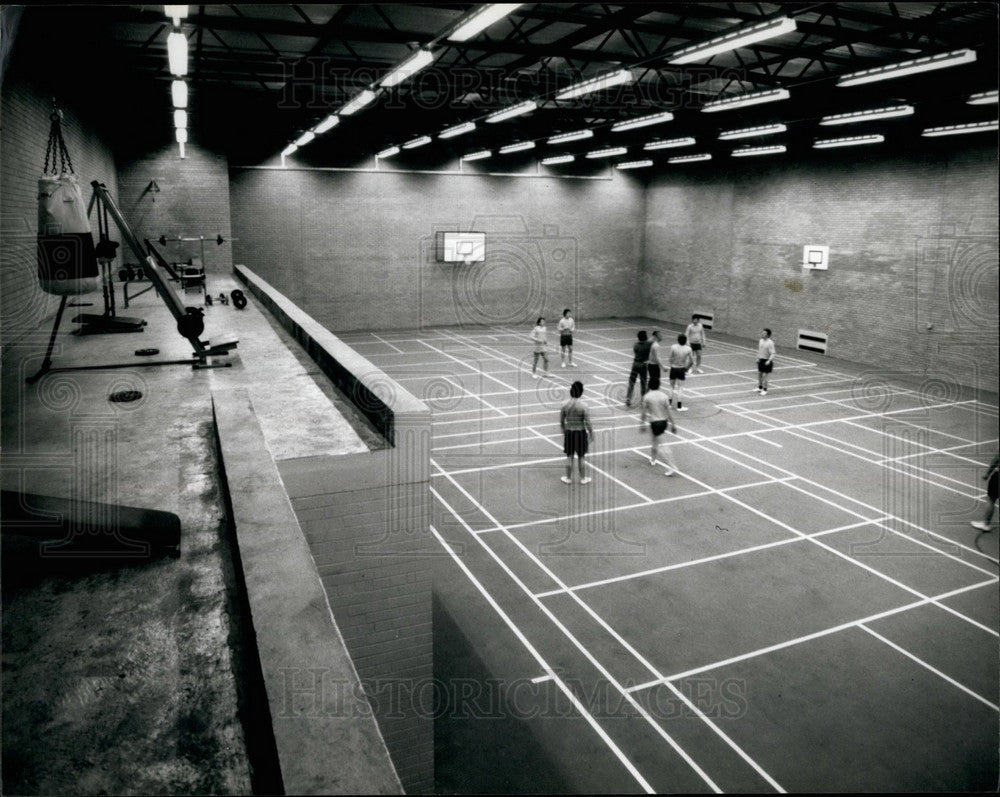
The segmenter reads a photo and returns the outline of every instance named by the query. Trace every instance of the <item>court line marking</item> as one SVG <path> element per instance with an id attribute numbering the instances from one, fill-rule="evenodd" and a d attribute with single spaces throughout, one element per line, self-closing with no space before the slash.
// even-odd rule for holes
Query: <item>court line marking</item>
<path id="1" fill-rule="evenodd" d="M 942 679 L 955 686 L 970 696 L 981 702 L 996 712 L 1000 713 L 1000 706 L 991 702 L 974 691 L 944 673 L 892 641 L 862 623 L 858 627 L 928 670 Z"/>
<path id="2" fill-rule="evenodd" d="M 478 395 L 473 393 L 462 386 L 454 383 L 449 376 L 441 377 L 442 381 L 452 385 L 470 397 L 477 400 L 488 409 L 498 413 L 503 417 L 511 417 L 508 413 L 494 405 Z"/>
<path id="3" fill-rule="evenodd" d="M 886 610 L 869 616 L 834 626 L 793 639 L 747 652 L 739 655 L 668 676 L 661 680 L 645 682 L 628 687 L 629 691 L 634 692 L 653 687 L 668 680 L 673 681 L 679 680 L 697 675 L 811 641 L 881 619 L 899 614 L 967 592 L 996 584 L 997 578 L 953 590 Z"/>
<path id="4" fill-rule="evenodd" d="M 397 352 L 401 354 L 406 354 L 404 352 L 392 343 L 384 339 L 372 331 L 370 334 L 374 337 L 379 341 L 393 348 Z"/>
<path id="5" fill-rule="evenodd" d="M 588 460 L 588 467 L 593 469 L 605 477 L 639 497 L 647 504 L 653 503 L 653 499 L 614 476 L 598 467 Z M 527 427 L 533 434 L 558 448 L 559 444 L 556 441 L 544 436 L 532 427 Z"/>
<path id="6" fill-rule="evenodd" d="M 476 373 L 501 385 L 509 390 L 514 390 L 514 387 L 502 381 L 464 361 L 459 358 L 432 345 L 423 340 L 417 340 L 421 344 L 443 356 L 468 368 Z"/>
<path id="7" fill-rule="evenodd" d="M 569 587 L 565 590 L 551 590 L 536 594 L 540 599 L 561 594 L 604 586 L 608 584 L 620 582 L 699 565 L 728 558 L 732 558 L 767 549 L 795 543 L 803 542 L 802 538 L 792 536 L 770 542 L 691 560 L 676 563 L 599 580 L 579 584 Z M 852 529 L 877 524 L 878 518 L 809 534 L 808 537 L 829 535 Z"/>
<path id="8" fill-rule="evenodd" d="M 778 448 L 782 448 L 783 446 L 775 442 L 768 440 L 765 438 L 761 437 L 756 433 L 749 433 L 748 436 L 754 439 L 767 444 Z"/>
<path id="9" fill-rule="evenodd" d="M 565 636 L 607 680 L 639 713 L 653 730 L 670 745 L 673 749 L 716 794 L 723 792 L 707 774 L 649 714 L 626 690 L 559 619 L 539 600 L 532 598 L 535 604 Z M 502 569 L 520 588 L 525 595 L 531 597 L 531 592 L 518 576 L 512 572 L 505 562 L 484 542 L 473 534 L 479 543 Z M 459 522 L 466 530 L 471 532 L 469 525 L 432 487 L 431 491 L 437 499 Z"/>
<path id="10" fill-rule="evenodd" d="M 642 665 L 655 675 L 661 675 L 656 668 L 575 593 L 568 593 L 573 600 Z M 708 717 L 702 714 L 702 721 L 779 793 L 786 792 L 770 775 Z M 554 620 L 569 638 L 576 640 L 554 616 L 543 602 L 533 597 L 531 592 L 509 569 L 479 535 L 472 536 L 488 550 L 535 604 Z M 509 531 L 504 530 L 505 534 L 538 568 L 565 589 L 565 584 Z M 577 646 L 589 659 L 637 710 L 648 716 L 644 710 L 611 676 L 590 652 L 581 645 Z M 489 520 L 498 526 L 502 526 L 485 507 L 453 480 L 451 480 L 455 487 Z M 657 723 L 651 725 L 693 766 L 697 766 Z M 711 783 L 706 773 L 703 777 L 707 783 Z M 431 465 L 438 467 L 432 458 Z M 463 525 L 467 525 L 462 519 L 458 518 Z"/>
<path id="11" fill-rule="evenodd" d="M 655 791 L 632 763 L 598 723 L 588 710 L 581 704 L 561 680 L 555 674 L 551 667 L 483 585 L 447 543 L 434 526 L 430 524 L 430 530 L 442 546 L 499 616 L 546 673 L 541 678 L 532 679 L 532 683 L 540 683 L 545 680 L 551 679 L 555 681 L 584 718 L 647 794 L 654 794 Z"/>
<path id="12" fill-rule="evenodd" d="M 536 677 L 531 679 L 531 684 L 539 684 L 550 680 L 554 680 L 554 676 L 550 673 L 544 675 Z"/>

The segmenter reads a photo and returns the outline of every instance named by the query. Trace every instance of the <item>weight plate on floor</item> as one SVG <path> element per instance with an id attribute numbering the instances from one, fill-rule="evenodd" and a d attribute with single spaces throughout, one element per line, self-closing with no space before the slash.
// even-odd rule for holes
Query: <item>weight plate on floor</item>
<path id="1" fill-rule="evenodd" d="M 143 348 L 141 349 L 135 350 L 134 354 L 137 356 L 151 356 L 155 355 L 159 353 L 159 349 L 155 348 Z"/>
<path id="2" fill-rule="evenodd" d="M 141 391 L 133 390 L 124 390 L 112 394 L 109 396 L 109 400 L 115 402 L 131 402 L 140 399 L 143 395 Z"/>
<path id="3" fill-rule="evenodd" d="M 236 289 L 231 292 L 231 297 L 233 305 L 238 309 L 242 309 L 246 307 L 247 303 L 247 299 L 244 293 L 240 289 Z"/>

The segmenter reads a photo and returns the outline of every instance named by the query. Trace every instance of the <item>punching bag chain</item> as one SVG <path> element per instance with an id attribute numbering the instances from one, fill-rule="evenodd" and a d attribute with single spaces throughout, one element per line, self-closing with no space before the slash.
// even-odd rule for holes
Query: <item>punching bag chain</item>
<path id="1" fill-rule="evenodd" d="M 51 161 L 51 174 L 57 174 L 56 164 L 58 158 L 60 168 L 58 173 L 64 174 L 69 173 L 74 174 L 71 159 L 62 134 L 61 127 L 62 112 L 56 108 L 51 115 L 51 124 L 44 165 L 43 174 L 49 174 Z"/>

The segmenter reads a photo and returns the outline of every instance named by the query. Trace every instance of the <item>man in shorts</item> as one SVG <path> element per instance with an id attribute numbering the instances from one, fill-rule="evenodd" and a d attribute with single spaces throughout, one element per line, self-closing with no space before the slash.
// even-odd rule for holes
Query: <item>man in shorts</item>
<path id="1" fill-rule="evenodd" d="M 762 335 L 758 343 L 757 361 L 758 381 L 758 387 L 755 392 L 757 392 L 761 395 L 767 395 L 768 378 L 773 369 L 773 359 L 775 355 L 775 347 L 771 337 L 772 332 L 770 328 L 763 328 Z"/>
<path id="2" fill-rule="evenodd" d="M 670 412 L 670 400 L 666 393 L 660 390 L 660 382 L 658 378 L 651 378 L 649 382 L 649 390 L 643 398 L 642 403 L 641 426 L 649 419 L 651 438 L 650 465 L 656 466 L 658 460 L 659 446 L 659 439 L 670 425 L 672 433 L 676 434 L 677 430 Z M 667 467 L 664 475 L 673 476 L 677 471 L 669 446 L 664 448 L 664 463 Z"/>
<path id="3" fill-rule="evenodd" d="M 570 400 L 562 407 L 560 415 L 560 425 L 564 434 L 564 452 L 567 457 L 565 474 L 560 480 L 571 485 L 574 454 L 577 458 L 580 484 L 589 484 L 593 479 L 585 475 L 584 458 L 587 452 L 589 442 L 594 435 L 587 407 L 582 401 L 583 383 L 576 380 L 570 387 Z"/>
<path id="4" fill-rule="evenodd" d="M 693 355 L 691 347 L 687 343 L 687 337 L 683 334 L 679 334 L 676 343 L 671 346 L 669 358 L 669 376 L 672 400 L 676 400 L 676 407 L 679 412 L 688 411 L 682 406 L 681 393 L 681 387 L 678 382 L 682 385 L 687 373 L 693 362 Z"/>
<path id="5" fill-rule="evenodd" d="M 534 345 L 532 371 L 532 377 L 538 380 L 537 367 L 540 358 L 544 364 L 544 375 L 548 374 L 549 363 L 546 349 L 547 343 L 547 331 L 544 318 L 539 316 L 531 334 L 531 339 Z"/>
<path id="6" fill-rule="evenodd" d="M 559 321 L 557 327 L 560 337 L 561 363 L 561 367 L 575 367 L 573 360 L 573 334 L 575 330 L 575 321 L 572 317 L 570 308 L 566 308 L 563 312 L 563 316 Z"/>
<path id="7" fill-rule="evenodd" d="M 633 361 L 628 380 L 628 386 L 625 405 L 630 408 L 636 379 L 640 380 L 641 396 L 647 391 L 648 362 L 651 343 L 645 330 L 637 332 L 637 341 L 633 346 Z"/>
<path id="8" fill-rule="evenodd" d="M 701 317 L 696 314 L 692 316 L 692 320 L 685 330 L 686 335 L 694 357 L 694 366 L 691 373 L 702 373 L 701 367 L 702 351 L 706 343 L 705 329 L 701 323 Z"/>

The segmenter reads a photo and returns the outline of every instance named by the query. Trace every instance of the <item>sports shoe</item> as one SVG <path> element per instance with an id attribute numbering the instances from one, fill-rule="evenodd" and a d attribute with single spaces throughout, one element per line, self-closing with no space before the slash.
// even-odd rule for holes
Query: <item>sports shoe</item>
<path id="1" fill-rule="evenodd" d="M 573 482 L 572 481 L 569 477 L 563 476 L 561 477 L 560 477 L 562 482 L 567 484 L 571 484 Z"/>
<path id="2" fill-rule="evenodd" d="M 580 480 L 581 485 L 582 484 L 587 484 L 591 482 L 593 478 L 589 477 L 585 477 Z"/>
<path id="3" fill-rule="evenodd" d="M 656 459 L 651 457 L 649 460 L 649 464 L 652 466 L 655 466 L 656 464 Z"/>
<path id="4" fill-rule="evenodd" d="M 680 406 L 676 408 L 678 412 L 684 412 L 688 411 L 689 408 Z"/>
<path id="5" fill-rule="evenodd" d="M 676 470 L 672 469 L 669 469 L 665 470 L 664 475 L 669 477 L 675 475 L 676 471 Z"/>
<path id="6" fill-rule="evenodd" d="M 539 377 L 536 372 L 535 374 L 533 371 L 532 376 L 533 379 L 538 379 Z"/>
<path id="7" fill-rule="evenodd" d="M 760 391 L 760 395 L 765 396 L 763 395 L 767 395 L 767 391 L 768 390 L 764 389 Z"/>
<path id="8" fill-rule="evenodd" d="M 561 363 L 561 367 L 564 368 L 568 367 L 567 366 L 566 363 Z"/>
<path id="9" fill-rule="evenodd" d="M 986 532 L 990 531 L 990 525 L 982 521 L 972 521 L 971 526 L 982 531 Z"/>
<path id="10" fill-rule="evenodd" d="M 759 387 L 753 390 L 755 391 L 752 391 L 759 394 L 760 392 L 761 394 L 762 388 Z"/>

